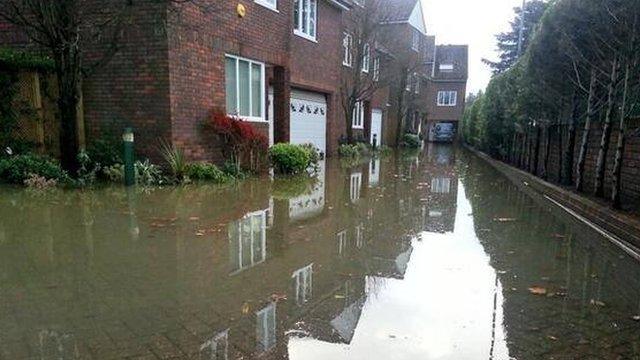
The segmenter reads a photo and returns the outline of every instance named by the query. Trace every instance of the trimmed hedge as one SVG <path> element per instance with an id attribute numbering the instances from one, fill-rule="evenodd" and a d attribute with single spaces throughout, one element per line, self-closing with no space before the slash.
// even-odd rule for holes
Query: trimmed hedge
<path id="1" fill-rule="evenodd" d="M 298 174 L 304 172 L 311 166 L 314 155 L 308 146 L 304 146 L 285 143 L 280 143 L 273 146 L 269 149 L 269 157 L 275 172 L 282 174 Z"/>
<path id="2" fill-rule="evenodd" d="M 67 180 L 68 176 L 61 168 L 59 164 L 54 162 L 48 158 L 43 156 L 32 154 L 24 154 L 0 159 L 0 180 L 10 183 L 17 184 L 24 184 L 25 180 L 29 179 L 32 174 L 37 175 L 48 180 L 52 179 L 58 181 Z"/>

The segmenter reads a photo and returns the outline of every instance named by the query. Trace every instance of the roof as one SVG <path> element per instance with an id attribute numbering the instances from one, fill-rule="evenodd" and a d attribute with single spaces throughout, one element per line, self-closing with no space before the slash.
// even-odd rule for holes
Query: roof
<path id="1" fill-rule="evenodd" d="M 408 21 L 418 1 L 419 0 L 385 0 L 389 5 L 389 17 L 388 21 L 393 22 Z"/>

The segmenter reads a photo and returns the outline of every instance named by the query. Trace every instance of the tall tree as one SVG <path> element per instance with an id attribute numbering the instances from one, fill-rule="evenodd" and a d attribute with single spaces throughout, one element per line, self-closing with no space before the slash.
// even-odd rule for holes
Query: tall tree
<path id="1" fill-rule="evenodd" d="M 499 54 L 499 61 L 493 61 L 483 58 L 483 62 L 489 66 L 495 74 L 501 73 L 512 67 L 516 62 L 520 54 L 518 53 L 521 31 L 522 27 L 522 54 L 528 48 L 532 34 L 533 34 L 537 25 L 548 6 L 547 2 L 542 0 L 530 0 L 525 4 L 524 19 L 522 17 L 523 12 L 521 7 L 514 8 L 515 17 L 510 24 L 511 28 L 508 32 L 504 32 L 496 35 L 497 43 L 497 47 Z"/>

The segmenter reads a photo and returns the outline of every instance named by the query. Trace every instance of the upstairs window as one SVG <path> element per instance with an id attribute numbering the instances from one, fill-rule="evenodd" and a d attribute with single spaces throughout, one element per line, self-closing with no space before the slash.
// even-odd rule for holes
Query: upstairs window
<path id="1" fill-rule="evenodd" d="M 255 0 L 255 2 L 263 6 L 273 10 L 277 10 L 277 0 Z"/>
<path id="2" fill-rule="evenodd" d="M 452 64 L 440 64 L 439 67 L 439 71 L 442 72 L 453 72 L 454 68 L 454 65 Z"/>
<path id="3" fill-rule="evenodd" d="M 263 63 L 253 61 L 229 55 L 225 56 L 226 108 L 229 115 L 241 117 L 253 121 L 265 121 L 265 67 Z"/>
<path id="4" fill-rule="evenodd" d="M 366 43 L 363 47 L 362 66 L 362 72 L 367 73 L 369 72 L 370 66 L 370 45 Z"/>
<path id="5" fill-rule="evenodd" d="M 456 106 L 457 102 L 457 92 L 455 91 L 438 91 L 437 98 L 437 105 L 440 106 Z"/>
<path id="6" fill-rule="evenodd" d="M 412 38 L 412 44 L 411 46 L 412 50 L 419 52 L 420 48 L 420 34 L 418 30 L 413 29 Z"/>
<path id="7" fill-rule="evenodd" d="M 375 81 L 375 82 L 379 81 L 380 75 L 380 59 L 379 57 L 375 57 L 374 59 L 373 66 L 373 81 Z"/>
<path id="8" fill-rule="evenodd" d="M 365 128 L 364 127 L 364 114 L 365 116 L 364 106 L 363 102 L 359 101 L 355 105 L 352 118 L 352 128 L 361 129 Z"/>
<path id="9" fill-rule="evenodd" d="M 316 39 L 317 9 L 317 0 L 295 0 L 294 7 L 294 27 L 295 25 L 294 33 L 302 37 L 315 41 Z"/>
<path id="10" fill-rule="evenodd" d="M 352 46 L 353 40 L 352 36 L 348 33 L 344 33 L 343 42 L 343 65 L 351 67 L 353 62 L 352 55 Z"/>

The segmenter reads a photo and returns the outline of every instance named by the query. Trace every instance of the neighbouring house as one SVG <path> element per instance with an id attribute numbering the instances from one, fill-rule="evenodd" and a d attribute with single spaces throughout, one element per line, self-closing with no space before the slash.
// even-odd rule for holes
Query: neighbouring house
<path id="1" fill-rule="evenodd" d="M 213 111 L 222 111 L 250 122 L 274 144 L 278 142 L 311 143 L 328 155 L 335 154 L 347 128 L 340 100 L 340 87 L 350 54 L 346 23 L 350 13 L 363 4 L 365 0 L 216 0 L 204 7 L 201 2 L 162 2 L 146 0 L 137 2 L 116 54 L 104 65 L 83 82 L 80 136 L 89 143 L 104 136 L 119 137 L 125 127 L 133 126 L 138 154 L 159 161 L 158 144 L 162 138 L 183 149 L 189 160 L 223 162 L 221 147 L 216 137 L 204 130 L 202 125 Z M 463 100 L 466 77 L 466 46 L 463 59 L 455 47 L 438 47 L 434 54 L 427 35 L 421 3 L 417 0 L 386 0 L 393 16 L 382 25 L 390 36 L 370 45 L 366 72 L 379 75 L 399 67 L 393 64 L 401 57 L 399 51 L 413 51 L 413 64 L 406 80 L 389 83 L 361 102 L 352 125 L 356 139 L 394 146 L 398 130 L 420 133 L 425 121 L 457 122 L 463 101 L 456 102 L 455 111 L 438 111 L 431 90 L 436 83 L 446 89 L 454 85 L 453 76 L 437 66 L 453 64 L 456 75 L 461 68 L 465 77 L 455 78 L 459 99 Z M 0 46 L 29 47 L 27 37 L 11 26 L 0 23 Z M 410 95 L 404 103 L 398 103 L 396 94 L 399 89 Z M 105 49 L 97 48 L 86 51 L 88 57 L 97 58 Z M 428 63 L 429 56 L 433 56 L 433 63 Z"/>
<path id="2" fill-rule="evenodd" d="M 429 81 L 427 94 L 428 110 L 426 133 L 427 140 L 431 142 L 450 142 L 457 139 L 459 124 L 464 112 L 466 92 L 466 87 L 468 76 L 468 45 L 439 45 L 434 47 L 434 52 L 431 75 Z"/>

